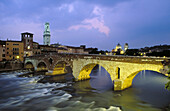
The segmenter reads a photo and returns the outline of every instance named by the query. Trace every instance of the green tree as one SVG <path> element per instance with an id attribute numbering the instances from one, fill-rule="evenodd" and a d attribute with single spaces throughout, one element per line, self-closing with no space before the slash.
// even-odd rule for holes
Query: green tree
<path id="1" fill-rule="evenodd" d="M 127 49 L 125 53 L 125 55 L 134 56 L 139 56 L 140 54 L 139 53 L 139 49 Z"/>
<path id="2" fill-rule="evenodd" d="M 98 49 L 99 48 L 95 48 L 90 52 L 88 53 L 90 54 L 99 54 Z"/>
<path id="3" fill-rule="evenodd" d="M 170 75 L 168 76 L 169 82 L 165 84 L 165 88 L 169 90 L 170 90 Z"/>
<path id="4" fill-rule="evenodd" d="M 169 75 L 168 76 L 169 82 L 165 84 L 165 88 L 169 90 L 170 90 L 170 65 L 168 67 L 169 69 L 168 73 Z"/>

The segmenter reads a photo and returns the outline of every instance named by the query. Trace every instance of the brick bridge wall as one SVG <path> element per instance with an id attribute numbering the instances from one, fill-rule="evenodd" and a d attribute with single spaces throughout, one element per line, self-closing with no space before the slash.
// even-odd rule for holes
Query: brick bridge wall
<path id="1" fill-rule="evenodd" d="M 167 72 L 163 70 L 170 61 L 170 58 L 158 58 L 154 57 L 150 58 L 146 57 L 126 56 L 113 56 L 99 55 L 79 54 L 60 54 L 54 53 L 56 54 L 42 55 L 29 57 L 25 58 L 25 64 L 29 63 L 28 62 L 32 63 L 33 66 L 36 71 L 37 69 L 38 64 L 43 62 L 46 66 L 46 69 L 50 72 L 48 73 L 54 75 L 56 71 L 55 72 L 55 67 L 63 60 L 66 65 L 64 66 L 70 66 L 73 72 L 73 75 L 77 81 L 82 80 L 88 79 L 90 78 L 90 74 L 92 70 L 97 64 L 100 65 L 105 68 L 108 73 L 109 73 L 111 78 L 114 82 L 115 91 L 116 90 L 121 90 L 130 87 L 132 84 L 133 79 L 136 75 L 139 72 L 143 70 L 150 70 L 160 72 Z M 60 68 L 64 73 L 64 68 Z"/>

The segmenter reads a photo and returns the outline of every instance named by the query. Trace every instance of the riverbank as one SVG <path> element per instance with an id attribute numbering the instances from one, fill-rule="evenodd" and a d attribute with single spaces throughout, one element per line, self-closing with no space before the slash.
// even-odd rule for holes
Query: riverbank
<path id="1" fill-rule="evenodd" d="M 14 61 L 1 61 L 0 64 L 0 73 L 3 72 L 7 72 L 12 71 L 21 70 L 25 67 L 24 66 L 23 62 L 16 60 L 12 60 Z"/>
<path id="2" fill-rule="evenodd" d="M 109 75 L 102 68 L 99 72 L 99 68 L 92 71 L 90 80 L 83 81 L 77 82 L 72 81 L 73 74 L 69 74 L 53 76 L 47 76 L 42 72 L 38 72 L 23 70 L 14 71 L 0 74 L 0 88 L 1 86 L 0 94 L 1 92 L 0 99 L 1 97 L 0 106 L 0 110 L 4 111 L 7 110 L 34 110 L 32 111 L 39 110 L 43 111 L 52 110 L 59 110 L 63 111 L 72 110 L 78 111 L 79 110 L 89 110 L 93 111 L 102 110 L 100 111 L 106 110 L 121 111 L 119 110 L 128 111 L 140 111 L 138 110 L 145 111 L 169 111 L 169 102 L 170 104 L 169 98 L 170 96 L 168 91 L 164 89 L 164 85 L 168 80 L 162 75 L 158 73 L 151 71 L 144 71 L 139 73 L 134 80 L 132 87 L 126 90 L 118 92 L 113 92 L 112 87 L 113 83 L 110 80 Z"/>

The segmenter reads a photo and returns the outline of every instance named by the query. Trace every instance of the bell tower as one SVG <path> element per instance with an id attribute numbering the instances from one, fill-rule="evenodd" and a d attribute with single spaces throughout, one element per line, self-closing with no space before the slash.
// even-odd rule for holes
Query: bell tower
<path id="1" fill-rule="evenodd" d="M 50 45 L 50 38 L 51 34 L 50 36 L 50 30 L 49 23 L 46 22 L 45 25 L 45 30 L 43 36 L 43 41 L 44 45 Z"/>

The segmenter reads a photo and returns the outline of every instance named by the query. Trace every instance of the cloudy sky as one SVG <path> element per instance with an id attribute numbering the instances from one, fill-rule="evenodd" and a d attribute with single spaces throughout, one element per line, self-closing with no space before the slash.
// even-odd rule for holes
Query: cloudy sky
<path id="1" fill-rule="evenodd" d="M 119 42 L 122 46 L 127 42 L 131 48 L 139 48 L 149 46 L 164 44 L 170 44 L 170 0 L 0 0 L 0 39 L 3 40 L 9 39 L 14 40 L 20 40 L 20 34 L 23 32 L 30 32 L 34 34 L 34 41 L 39 42 L 41 45 L 43 42 L 43 33 L 45 21 L 50 23 L 51 37 L 51 43 L 56 43 L 58 42 L 64 45 L 78 46 L 84 43 L 88 47 L 96 47 L 100 49 L 107 50 L 112 50 Z"/>

